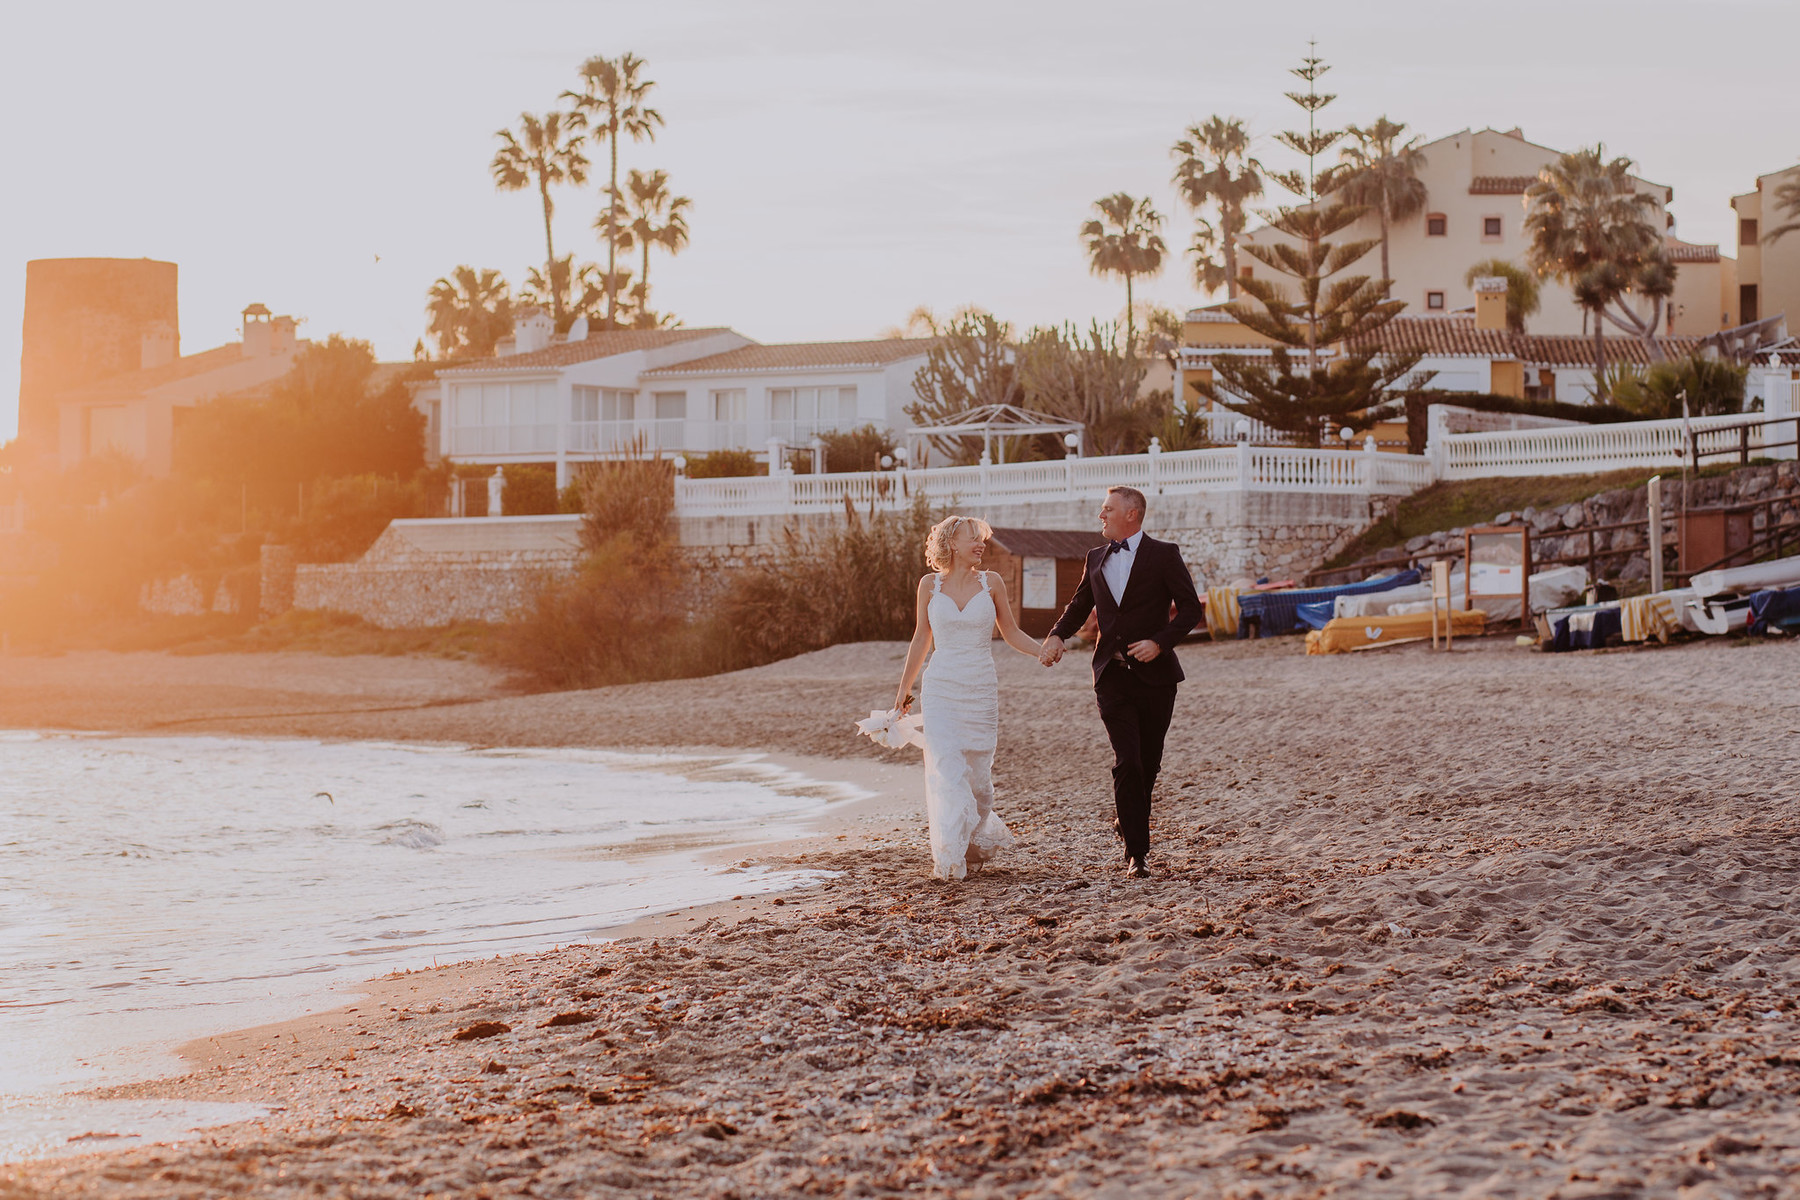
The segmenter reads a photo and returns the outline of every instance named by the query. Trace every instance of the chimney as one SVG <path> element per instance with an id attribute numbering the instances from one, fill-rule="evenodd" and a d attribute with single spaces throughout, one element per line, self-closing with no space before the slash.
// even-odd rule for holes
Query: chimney
<path id="1" fill-rule="evenodd" d="M 269 353 L 278 355 L 290 353 L 296 346 L 296 322 L 294 318 L 285 315 L 272 318 L 270 322 Z"/>
<path id="2" fill-rule="evenodd" d="M 1507 318 L 1507 305 L 1508 281 L 1502 276 L 1481 276 L 1474 279 L 1475 307 L 1475 326 L 1477 330 L 1505 331 L 1508 327 Z"/>
<path id="3" fill-rule="evenodd" d="M 242 312 L 243 329 L 242 352 L 245 357 L 261 357 L 270 353 L 271 343 L 270 310 L 259 302 L 248 305 Z"/>
<path id="4" fill-rule="evenodd" d="M 554 329 L 551 317 L 542 308 L 532 305 L 519 309 L 514 319 L 513 338 L 518 354 L 530 353 L 551 345 Z"/>
<path id="5" fill-rule="evenodd" d="M 158 321 L 147 326 L 141 338 L 140 359 L 140 368 L 148 369 L 168 364 L 177 357 L 174 328 L 167 323 Z"/>

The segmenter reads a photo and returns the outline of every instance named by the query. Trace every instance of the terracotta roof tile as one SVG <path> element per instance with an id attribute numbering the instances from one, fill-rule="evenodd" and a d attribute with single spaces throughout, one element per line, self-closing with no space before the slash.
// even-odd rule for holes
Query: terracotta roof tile
<path id="1" fill-rule="evenodd" d="M 1720 248 L 1716 243 L 1711 245 L 1687 243 L 1676 238 L 1671 237 L 1664 239 L 1669 261 L 1676 263 L 1704 263 L 1717 262 L 1721 260 Z"/>
<path id="2" fill-rule="evenodd" d="M 1516 358 L 1512 334 L 1503 330 L 1478 330 L 1472 317 L 1412 317 L 1402 316 L 1394 319 L 1370 337 L 1352 339 L 1352 349 L 1365 349 L 1372 343 L 1385 350 L 1400 353 L 1419 353 L 1436 356 L 1467 356 L 1491 358 Z"/>
<path id="3" fill-rule="evenodd" d="M 1522 195 L 1537 178 L 1534 174 L 1525 176 L 1476 176 L 1472 178 L 1468 191 L 1472 195 Z"/>
<path id="4" fill-rule="evenodd" d="M 1107 538 L 1097 531 L 1049 530 L 1033 530 L 995 527 L 992 531 L 994 544 L 1005 552 L 1021 557 L 1049 557 L 1061 559 L 1080 559 L 1097 546 L 1106 544 Z"/>
<path id="5" fill-rule="evenodd" d="M 645 377 L 661 377 L 738 372 L 767 372 L 838 368 L 879 368 L 907 358 L 923 356 L 938 342 L 936 338 L 892 339 L 865 341 L 751 345 L 682 363 L 644 372 Z"/>
<path id="6" fill-rule="evenodd" d="M 1529 363 L 1540 366 L 1591 367 L 1594 361 L 1593 337 L 1581 335 L 1528 335 L 1521 340 L 1527 344 L 1528 351 L 1524 356 Z M 1624 361 L 1643 366 L 1649 366 L 1653 360 L 1647 347 L 1639 339 L 1608 335 L 1604 341 L 1608 363 Z M 1683 357 L 1697 349 L 1703 339 L 1691 337 L 1660 337 L 1656 340 L 1665 357 L 1671 359 Z"/>
<path id="7" fill-rule="evenodd" d="M 1585 335 L 1521 335 L 1502 330 L 1477 330 L 1472 316 L 1429 317 L 1397 317 L 1368 338 L 1354 340 L 1351 348 L 1362 349 L 1374 344 L 1387 351 L 1441 357 L 1470 357 L 1492 359 L 1515 359 L 1534 366 L 1587 366 L 1593 362 L 1593 338 Z M 1652 360 L 1648 348 L 1638 339 L 1608 334 L 1605 340 L 1608 361 L 1624 361 L 1647 366 Z M 1661 337 L 1655 340 L 1668 358 L 1682 357 L 1699 346 L 1700 337 Z"/>
<path id="8" fill-rule="evenodd" d="M 663 330 L 615 330 L 594 332 L 583 340 L 557 344 L 530 352 L 476 361 L 445 369 L 442 374 L 507 371 L 547 367 L 560 367 L 626 353 L 659 348 L 688 340 L 729 332 L 722 327 Z"/>

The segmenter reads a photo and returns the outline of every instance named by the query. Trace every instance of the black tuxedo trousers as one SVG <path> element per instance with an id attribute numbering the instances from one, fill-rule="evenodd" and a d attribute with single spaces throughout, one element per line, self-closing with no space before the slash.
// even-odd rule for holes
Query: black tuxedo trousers
<path id="1" fill-rule="evenodd" d="M 1174 544 L 1147 537 L 1141 538 L 1123 595 L 1116 601 L 1101 574 L 1107 555 L 1104 546 L 1089 553 L 1082 582 L 1052 631 L 1065 640 L 1081 627 L 1090 612 L 1096 613 L 1100 632 L 1094 655 L 1095 699 L 1115 757 L 1112 773 L 1116 813 L 1128 855 L 1147 857 L 1152 793 L 1158 775 L 1182 671 L 1173 646 L 1197 624 L 1203 612 L 1191 575 Z M 1125 652 L 1132 643 L 1153 640 L 1161 650 L 1149 663 L 1138 662 Z"/>
<path id="2" fill-rule="evenodd" d="M 1128 855 L 1144 858 L 1149 852 L 1152 792 L 1160 770 L 1167 732 L 1171 722 L 1177 693 L 1176 684 L 1148 681 L 1139 663 L 1115 660 L 1108 663 L 1095 683 L 1095 695 L 1099 712 L 1114 754 L 1112 777 L 1116 812 Z"/>

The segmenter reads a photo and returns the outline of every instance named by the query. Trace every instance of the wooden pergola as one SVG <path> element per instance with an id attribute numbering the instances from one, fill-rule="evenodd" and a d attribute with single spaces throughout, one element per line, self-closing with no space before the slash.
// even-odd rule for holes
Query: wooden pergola
<path id="1" fill-rule="evenodd" d="M 982 438 L 984 459 L 1004 463 L 1005 438 L 1041 435 L 1076 436 L 1076 453 L 1085 453 L 1085 427 L 1082 423 L 1060 419 L 1052 415 L 1007 404 L 989 404 L 953 414 L 935 423 L 908 428 L 905 433 L 909 465 L 920 466 L 919 450 L 922 445 L 936 440 L 978 436 Z M 994 457 L 996 439 L 999 447 L 999 457 Z"/>

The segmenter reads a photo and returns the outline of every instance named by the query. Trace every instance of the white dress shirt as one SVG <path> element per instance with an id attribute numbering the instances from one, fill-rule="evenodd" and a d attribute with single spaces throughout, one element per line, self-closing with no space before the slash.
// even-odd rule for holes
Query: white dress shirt
<path id="1" fill-rule="evenodd" d="M 1124 540 L 1125 548 L 1107 555 L 1101 569 L 1101 574 L 1115 601 L 1115 605 L 1121 604 L 1135 559 L 1135 554 L 1144 535 L 1141 530 Z"/>

